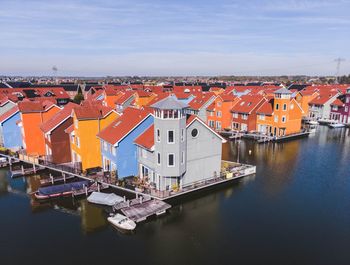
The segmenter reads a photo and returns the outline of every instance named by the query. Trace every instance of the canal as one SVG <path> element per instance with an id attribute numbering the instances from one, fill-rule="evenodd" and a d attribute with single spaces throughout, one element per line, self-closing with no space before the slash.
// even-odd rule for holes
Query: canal
<path id="1" fill-rule="evenodd" d="M 168 214 L 139 225 L 133 234 L 125 235 L 112 228 L 106 221 L 107 214 L 104 209 L 87 203 L 85 199 L 77 200 L 70 198 L 44 203 L 37 203 L 29 194 L 38 188 L 40 176 L 11 180 L 6 170 L 0 171 L 0 264 L 160 264 L 318 264 L 350 264 L 350 130 L 321 127 L 317 133 L 306 138 L 278 144 L 257 144 L 243 141 L 238 145 L 234 142 L 226 143 L 223 148 L 223 159 L 236 161 L 239 152 L 240 161 L 257 165 L 257 174 L 211 191 L 194 195 L 175 202 L 175 205 Z"/>

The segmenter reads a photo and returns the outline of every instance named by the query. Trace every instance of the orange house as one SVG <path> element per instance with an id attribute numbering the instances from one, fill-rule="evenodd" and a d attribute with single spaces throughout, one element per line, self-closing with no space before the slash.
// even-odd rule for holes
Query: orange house
<path id="1" fill-rule="evenodd" d="M 55 100 L 39 99 L 35 101 L 23 101 L 18 103 L 18 107 L 20 112 L 21 118 L 19 125 L 21 128 L 23 142 L 23 146 L 25 150 L 27 155 L 42 156 L 46 154 L 44 133 L 40 129 L 41 124 L 45 122 L 62 109 L 54 104 Z"/>
<path id="2" fill-rule="evenodd" d="M 100 142 L 96 136 L 96 135 L 118 117 L 116 111 L 109 107 L 104 105 L 99 101 L 84 101 L 81 106 L 75 107 L 72 112 L 73 121 L 73 125 L 66 129 L 66 132 L 70 134 L 70 143 L 72 155 L 72 162 L 75 164 L 80 164 L 81 169 L 84 170 L 91 168 L 102 167 L 102 162 L 100 148 Z"/>
<path id="3" fill-rule="evenodd" d="M 218 96 L 217 96 L 215 100 L 207 109 L 207 122 L 210 127 L 214 129 L 219 131 L 223 129 L 226 129 L 231 130 L 232 115 L 231 111 L 234 105 L 235 106 L 240 100 L 241 99 L 231 94 L 222 94 Z"/>
<path id="4" fill-rule="evenodd" d="M 303 111 L 303 117 L 304 117 L 308 116 L 309 110 L 309 103 L 319 95 L 320 94 L 316 91 L 310 90 L 302 90 L 297 93 L 295 98 L 298 103 L 302 109 Z"/>
<path id="5" fill-rule="evenodd" d="M 156 94 L 142 90 L 137 90 L 135 96 L 135 105 L 136 107 L 141 108 L 143 106 L 145 106 L 152 100 L 156 97 Z"/>
<path id="6" fill-rule="evenodd" d="M 257 131 L 260 133 L 265 134 L 270 136 L 274 136 L 278 137 L 300 132 L 303 112 L 302 108 L 300 106 L 295 99 L 291 98 L 291 92 L 285 88 L 282 88 L 274 92 L 274 97 L 265 102 L 256 110 L 257 116 Z"/>

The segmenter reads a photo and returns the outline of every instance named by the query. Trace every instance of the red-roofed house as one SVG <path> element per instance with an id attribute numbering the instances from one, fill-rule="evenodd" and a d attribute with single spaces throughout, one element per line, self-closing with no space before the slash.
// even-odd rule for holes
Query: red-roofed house
<path id="1" fill-rule="evenodd" d="M 345 95 L 343 95 L 340 100 L 340 98 L 335 99 L 331 104 L 330 120 L 334 120 L 338 122 L 338 123 L 349 124 L 350 124 L 350 86 L 346 91 Z"/>
<path id="2" fill-rule="evenodd" d="M 64 131 L 73 124 L 73 119 L 71 115 L 74 107 L 78 107 L 79 105 L 70 102 L 61 110 L 54 115 L 40 126 L 41 131 L 44 133 L 45 139 L 45 143 L 46 159 L 54 163 L 59 164 L 71 162 L 71 155 L 70 142 L 69 135 Z"/>
<path id="3" fill-rule="evenodd" d="M 232 130 L 245 131 L 247 132 L 256 131 L 256 122 L 257 118 L 256 111 L 263 103 L 267 101 L 267 99 L 260 95 L 245 95 L 241 97 L 239 102 L 233 106 L 232 111 L 231 109 L 232 115 Z"/>
<path id="4" fill-rule="evenodd" d="M 189 112 L 192 114 L 196 115 L 202 120 L 206 122 L 207 122 L 207 108 L 213 103 L 216 98 L 215 94 L 211 92 L 206 92 L 208 93 L 200 93 L 194 94 L 195 98 L 193 99 L 188 103 L 189 107 Z"/>
<path id="5" fill-rule="evenodd" d="M 309 102 L 309 115 L 307 116 L 313 120 L 328 120 L 330 117 L 331 107 L 331 103 L 341 94 L 337 91 L 325 91 L 327 92 L 320 91 L 318 96 Z"/>

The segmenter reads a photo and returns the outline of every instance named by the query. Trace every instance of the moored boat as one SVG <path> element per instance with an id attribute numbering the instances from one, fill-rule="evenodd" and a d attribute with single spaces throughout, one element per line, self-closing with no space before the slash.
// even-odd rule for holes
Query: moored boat
<path id="1" fill-rule="evenodd" d="M 87 200 L 88 202 L 98 204 L 110 206 L 112 206 L 116 204 L 124 201 L 124 198 L 113 193 L 91 192 L 93 193 L 87 198 Z"/>
<path id="2" fill-rule="evenodd" d="M 117 213 L 116 215 L 107 218 L 108 222 L 109 222 L 114 226 L 119 229 L 126 231 L 131 231 L 135 229 L 136 227 L 136 223 L 127 217 L 121 214 Z"/>
<path id="3" fill-rule="evenodd" d="M 341 123 L 332 123 L 328 124 L 329 127 L 334 128 L 341 128 L 345 127 L 345 125 Z"/>
<path id="4" fill-rule="evenodd" d="M 39 200 L 62 197 L 66 196 L 71 195 L 75 192 L 81 190 L 85 189 L 84 188 L 89 186 L 89 181 L 78 181 L 80 182 L 75 182 L 58 185 L 54 185 L 52 186 L 39 188 L 34 194 L 35 198 Z"/>

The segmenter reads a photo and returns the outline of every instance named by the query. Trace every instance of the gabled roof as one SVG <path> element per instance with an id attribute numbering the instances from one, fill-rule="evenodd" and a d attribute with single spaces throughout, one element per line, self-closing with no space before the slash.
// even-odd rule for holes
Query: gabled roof
<path id="1" fill-rule="evenodd" d="M 115 101 L 116 106 L 117 105 L 121 105 L 123 104 L 132 97 L 136 96 L 135 95 L 135 91 L 130 90 L 128 91 L 123 92 L 124 94 Z"/>
<path id="2" fill-rule="evenodd" d="M 335 99 L 331 104 L 331 105 L 336 106 L 337 106 L 341 107 L 345 105 L 339 98 Z"/>
<path id="3" fill-rule="evenodd" d="M 123 114 L 104 129 L 96 136 L 112 145 L 116 145 L 125 137 L 144 120 L 151 115 L 149 111 L 142 109 L 138 109 L 131 107 L 125 109 Z"/>
<path id="4" fill-rule="evenodd" d="M 270 116 L 273 114 L 273 109 L 274 99 L 270 99 L 269 101 L 265 101 L 257 110 L 256 113 L 261 114 L 262 114 Z"/>
<path id="5" fill-rule="evenodd" d="M 55 100 L 52 98 L 38 98 L 34 101 L 24 100 L 18 103 L 18 107 L 20 112 L 24 113 L 39 112 L 44 112 L 48 110 L 52 107 L 55 106 L 58 108 L 60 108 L 56 105 L 55 104 Z"/>
<path id="6" fill-rule="evenodd" d="M 213 97 L 215 97 L 215 94 L 212 92 L 208 93 L 200 93 L 195 95 L 196 97 L 189 103 L 189 107 L 194 110 L 199 110 Z"/>
<path id="7" fill-rule="evenodd" d="M 245 96 L 241 96 L 241 100 L 236 104 L 235 104 L 231 110 L 231 112 L 244 113 L 249 114 L 258 106 L 261 101 L 265 99 L 263 96 L 259 95 L 243 95 Z"/>
<path id="8" fill-rule="evenodd" d="M 292 92 L 286 88 L 284 87 L 281 88 L 273 92 L 276 94 L 292 94 Z"/>
<path id="9" fill-rule="evenodd" d="M 175 95 L 171 95 L 155 103 L 151 106 L 153 108 L 167 110 L 178 110 L 188 108 L 188 105 L 178 100 Z"/>
<path id="10" fill-rule="evenodd" d="M 71 102 L 66 105 L 65 105 L 63 109 L 57 113 L 55 115 L 45 122 L 40 126 L 41 130 L 45 133 L 49 133 L 50 132 L 56 128 L 65 121 L 69 118 L 71 117 L 72 110 L 74 107 L 78 107 L 78 105 L 74 103 Z"/>
<path id="11" fill-rule="evenodd" d="M 137 137 L 134 141 L 135 144 L 140 146 L 148 150 L 153 151 L 154 143 L 154 125 L 151 125 L 150 127 L 145 130 L 142 134 Z"/>
<path id="12" fill-rule="evenodd" d="M 338 94 L 338 92 L 332 91 L 328 92 L 330 93 L 321 93 L 311 101 L 310 100 L 309 104 L 318 105 L 323 105 L 329 101 L 332 98 Z"/>
<path id="13" fill-rule="evenodd" d="M 1 115 L 0 118 L 0 123 L 1 125 L 7 120 L 19 112 L 19 110 L 17 106 L 15 106 L 13 107 L 6 112 Z"/>
<path id="14" fill-rule="evenodd" d="M 78 120 L 94 119 L 103 118 L 107 116 L 110 113 L 114 111 L 111 107 L 105 106 L 103 105 L 101 101 L 94 101 L 86 100 L 82 102 L 82 105 L 74 107 L 73 110 Z"/>

